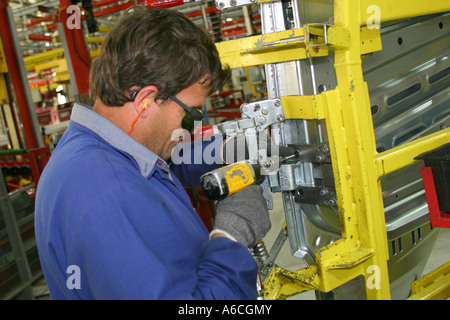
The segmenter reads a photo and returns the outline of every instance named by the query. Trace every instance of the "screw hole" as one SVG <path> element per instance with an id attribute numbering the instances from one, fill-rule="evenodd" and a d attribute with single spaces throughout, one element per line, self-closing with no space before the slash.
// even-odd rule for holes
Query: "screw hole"
<path id="1" fill-rule="evenodd" d="M 443 29 L 443 23 L 441 22 L 439 22 L 439 29 Z"/>
<path id="2" fill-rule="evenodd" d="M 375 105 L 371 107 L 371 111 L 372 115 L 374 115 L 378 113 L 379 112 L 379 108 L 378 105 Z"/>
<path id="3" fill-rule="evenodd" d="M 318 86 L 318 92 L 321 93 L 325 91 L 327 91 L 326 86 L 327 85 L 321 84 Z"/>
<path id="4" fill-rule="evenodd" d="M 402 45 L 403 41 L 403 40 L 400 36 L 397 40 L 398 44 L 401 45 Z"/>

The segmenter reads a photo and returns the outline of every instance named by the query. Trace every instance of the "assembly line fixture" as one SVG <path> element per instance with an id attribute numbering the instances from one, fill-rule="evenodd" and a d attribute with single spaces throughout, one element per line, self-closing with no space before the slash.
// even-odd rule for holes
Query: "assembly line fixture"
<path id="1" fill-rule="evenodd" d="M 281 102 L 283 121 L 272 121 L 280 129 L 284 120 L 325 120 L 328 141 L 326 152 L 331 160 L 336 204 L 338 208 L 341 238 L 317 250 L 310 266 L 296 271 L 291 271 L 278 267 L 271 268 L 265 280 L 263 293 L 265 299 L 283 299 L 310 290 L 328 292 L 358 277 L 364 277 L 366 286 L 365 294 L 368 299 L 390 299 L 391 295 L 388 268 L 389 252 L 383 198 L 380 178 L 415 162 L 414 158 L 421 153 L 434 149 L 450 141 L 450 129 L 445 129 L 382 152 L 377 151 L 368 86 L 363 76 L 361 56 L 382 50 L 379 26 L 380 22 L 396 20 L 449 11 L 449 6 L 447 1 L 391 0 L 334 0 L 334 22 L 305 24 L 300 28 L 285 30 L 276 26 L 286 22 L 278 20 L 275 8 L 281 1 L 259 0 L 262 12 L 263 34 L 216 44 L 223 62 L 233 68 L 260 65 L 266 65 L 269 98 Z M 314 83 L 312 95 L 282 95 L 274 80 L 277 76 L 274 64 L 287 61 L 298 61 L 327 56 L 332 49 L 334 53 L 334 67 L 337 83 L 335 89 L 318 92 Z M 221 1 L 215 2 L 219 10 L 255 2 L 242 0 Z M 380 14 L 372 21 L 376 24 L 368 25 L 375 11 L 368 11 L 369 7 L 377 9 Z M 319 195 L 327 191 L 320 190 Z"/>

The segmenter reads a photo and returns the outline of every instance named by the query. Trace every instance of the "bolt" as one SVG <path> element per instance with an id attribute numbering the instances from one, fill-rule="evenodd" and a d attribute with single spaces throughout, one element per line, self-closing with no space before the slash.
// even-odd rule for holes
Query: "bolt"
<path id="1" fill-rule="evenodd" d="M 236 0 L 230 0 L 230 5 L 232 6 L 236 6 L 237 2 Z"/>
<path id="2" fill-rule="evenodd" d="M 274 164 L 275 163 L 271 160 L 270 160 L 265 163 L 265 167 L 268 168 L 272 167 Z"/>
<path id="3" fill-rule="evenodd" d="M 280 107 L 281 105 L 281 104 L 280 100 L 276 100 L 274 103 L 275 107 Z"/>
<path id="4" fill-rule="evenodd" d="M 260 105 L 259 104 L 255 104 L 253 111 L 256 112 L 260 109 Z"/>
<path id="5" fill-rule="evenodd" d="M 278 114 L 277 116 L 277 120 L 280 122 L 283 122 L 285 119 L 283 115 L 282 114 Z"/>
<path id="6" fill-rule="evenodd" d="M 261 125 L 265 124 L 266 122 L 266 118 L 263 116 L 260 116 L 256 117 L 257 122 Z"/>
<path id="7" fill-rule="evenodd" d="M 224 2 L 219 2 L 218 5 L 218 9 L 220 10 L 224 8 L 225 6 Z"/>
<path id="8" fill-rule="evenodd" d="M 320 195 L 323 196 L 327 195 L 328 191 L 327 189 L 321 189 L 320 191 Z"/>
<path id="9" fill-rule="evenodd" d="M 268 108 L 263 108 L 261 111 L 261 113 L 264 115 L 266 115 L 270 112 L 266 109 Z"/>
<path id="10" fill-rule="evenodd" d="M 315 158 L 317 162 L 322 162 L 323 161 L 323 157 L 319 155 L 317 156 L 315 157 L 317 158 Z"/>

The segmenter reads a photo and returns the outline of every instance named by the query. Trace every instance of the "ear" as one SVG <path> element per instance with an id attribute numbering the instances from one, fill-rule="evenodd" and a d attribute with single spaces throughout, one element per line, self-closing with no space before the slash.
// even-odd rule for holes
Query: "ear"
<path id="1" fill-rule="evenodd" d="M 145 118 L 148 114 L 144 111 L 153 104 L 159 91 L 157 87 L 155 86 L 150 85 L 143 88 L 137 95 L 134 101 L 134 105 L 136 110 L 140 115 L 140 116 Z"/>

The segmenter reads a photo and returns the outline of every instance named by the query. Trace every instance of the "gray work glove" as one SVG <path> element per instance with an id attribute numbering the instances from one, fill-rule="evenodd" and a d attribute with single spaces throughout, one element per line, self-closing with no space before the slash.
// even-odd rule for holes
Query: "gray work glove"
<path id="1" fill-rule="evenodd" d="M 216 215 L 213 229 L 211 235 L 218 233 L 222 233 L 227 236 L 231 236 L 235 240 L 248 248 L 253 248 L 267 233 L 271 227 L 266 201 L 262 194 L 262 188 L 257 185 L 252 185 L 234 194 L 223 200 L 217 201 Z"/>

